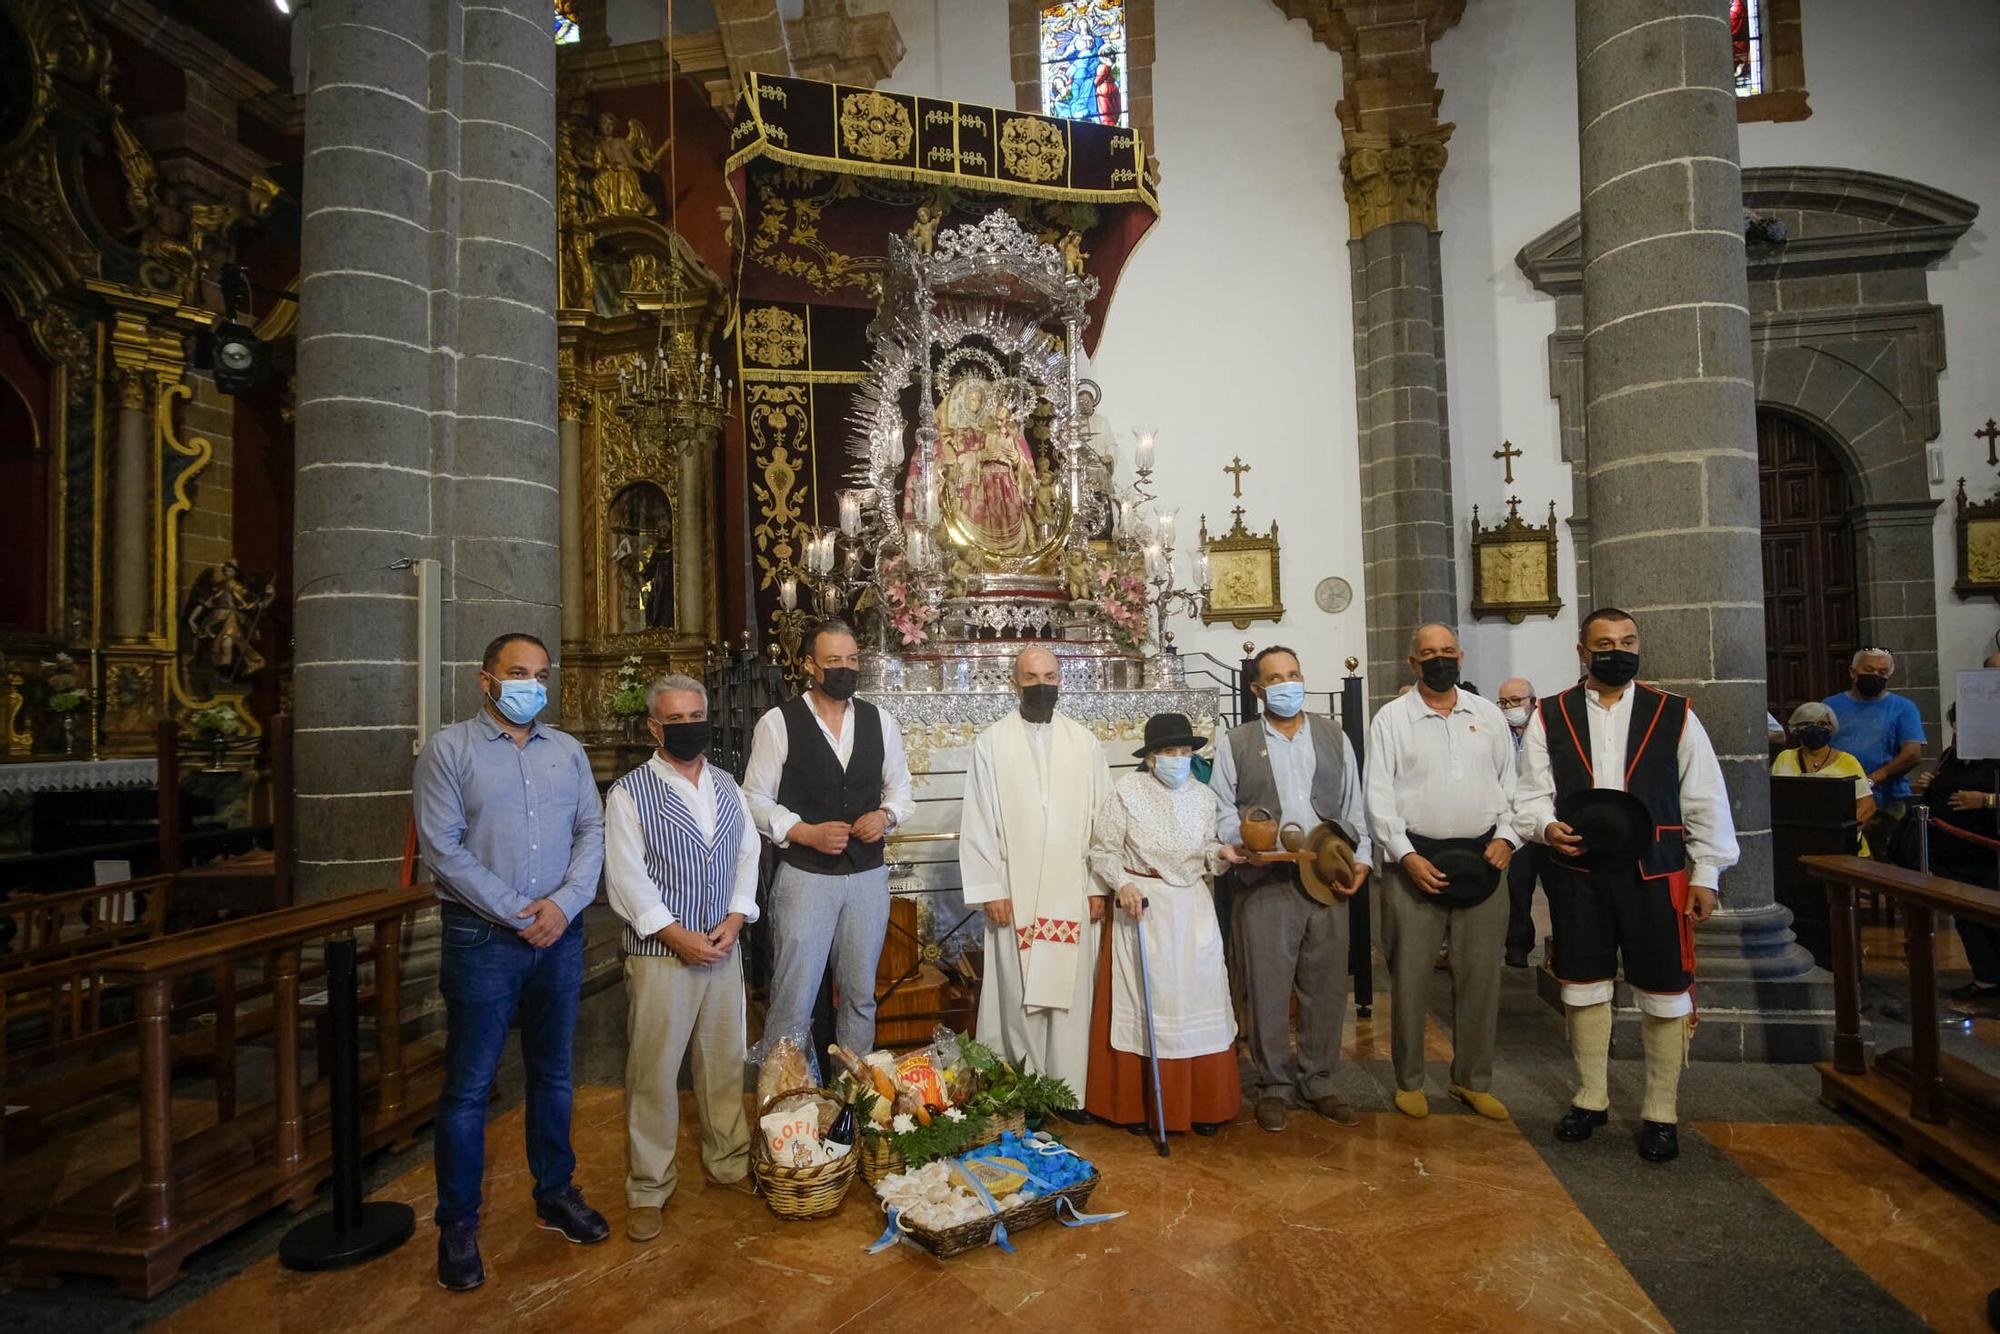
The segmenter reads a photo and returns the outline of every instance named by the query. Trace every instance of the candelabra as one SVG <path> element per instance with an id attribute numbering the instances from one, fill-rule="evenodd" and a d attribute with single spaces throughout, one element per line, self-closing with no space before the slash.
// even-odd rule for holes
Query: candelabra
<path id="1" fill-rule="evenodd" d="M 692 434 L 717 430 L 726 417 L 728 393 L 721 367 L 707 350 L 695 351 L 693 329 L 684 326 L 672 300 L 659 311 L 655 350 L 649 359 L 643 352 L 634 352 L 618 367 L 619 411 L 641 434 L 663 436 L 676 443 Z"/>
<path id="2" fill-rule="evenodd" d="M 1176 533 L 1178 507 L 1154 507 L 1157 498 L 1151 488 L 1157 434 L 1147 429 L 1135 432 L 1134 459 L 1135 480 L 1118 504 L 1115 537 L 1125 558 L 1141 560 L 1155 613 L 1158 640 L 1163 653 L 1171 651 L 1170 617 L 1177 610 L 1190 617 L 1200 615 L 1212 588 L 1207 551 L 1197 552 L 1194 563 L 1195 587 L 1182 587 L 1177 584 Z"/>

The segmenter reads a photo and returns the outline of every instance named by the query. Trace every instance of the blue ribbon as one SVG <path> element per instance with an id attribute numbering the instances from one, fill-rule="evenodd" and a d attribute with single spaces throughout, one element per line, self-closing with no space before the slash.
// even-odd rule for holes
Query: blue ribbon
<path id="1" fill-rule="evenodd" d="M 904 1231 L 899 1211 L 892 1206 L 888 1211 L 888 1221 L 884 1231 L 876 1241 L 867 1247 L 867 1253 L 872 1255 L 893 1247 L 904 1239 Z"/>
<path id="2" fill-rule="evenodd" d="M 1079 1227 L 1109 1221 L 1125 1216 L 1127 1211 L 1121 1211 L 1093 1214 L 1087 1214 L 1079 1212 L 1068 1196 L 1058 1196 L 1056 1210 L 1057 1219 L 1067 1227 Z"/>
<path id="3" fill-rule="evenodd" d="M 955 1158 L 951 1166 L 960 1178 L 965 1180 L 994 1216 L 995 1222 L 990 1241 L 1011 1255 L 1015 1249 L 1008 1237 L 1004 1223 L 999 1221 L 1001 1210 L 997 1203 L 984 1185 Z"/>

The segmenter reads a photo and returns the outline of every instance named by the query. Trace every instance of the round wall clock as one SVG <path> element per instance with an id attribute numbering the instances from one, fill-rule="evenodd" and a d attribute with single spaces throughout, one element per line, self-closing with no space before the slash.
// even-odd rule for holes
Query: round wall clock
<path id="1" fill-rule="evenodd" d="M 1331 576 L 1320 580 L 1314 589 L 1314 600 L 1319 609 L 1330 614 L 1335 614 L 1345 611 L 1351 604 L 1353 595 L 1351 586 L 1343 577 Z"/>

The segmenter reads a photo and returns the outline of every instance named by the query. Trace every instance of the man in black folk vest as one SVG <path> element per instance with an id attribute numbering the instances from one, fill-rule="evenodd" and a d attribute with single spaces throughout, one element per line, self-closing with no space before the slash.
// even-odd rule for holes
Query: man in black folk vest
<path id="1" fill-rule="evenodd" d="M 874 1046 L 876 969 L 887 929 L 889 902 L 884 836 L 914 813 L 907 757 L 896 722 L 865 701 L 854 699 L 860 658 L 855 638 L 847 625 L 830 619 L 814 627 L 805 639 L 803 665 L 811 684 L 807 692 L 762 715 L 755 730 L 743 789 L 758 829 L 775 844 L 781 865 L 771 890 L 774 972 L 764 1030 L 767 1036 L 806 1032 L 830 957 L 839 994 L 836 1039 L 851 1051 L 866 1052 Z"/>
<path id="2" fill-rule="evenodd" d="M 1263 1130 L 1284 1130 L 1287 1105 L 1298 1100 L 1343 1127 L 1359 1124 L 1353 1108 L 1333 1090 L 1347 1003 L 1349 902 L 1320 903 L 1305 893 L 1296 864 L 1237 867 L 1240 884 L 1233 905 L 1233 953 L 1247 990 L 1247 1035 L 1255 1073 L 1254 1113 Z M 1323 821 L 1332 822 L 1352 843 L 1357 875 L 1341 892 L 1355 893 L 1369 872 L 1371 853 L 1358 768 L 1351 745 L 1332 718 L 1306 712 L 1302 668 L 1294 652 L 1273 645 L 1256 655 L 1253 688 L 1265 707 L 1265 717 L 1234 727 L 1218 745 L 1212 784 L 1219 801 L 1218 840 L 1240 846 L 1242 817 L 1257 808 L 1308 831 Z M 1299 997 L 1296 1056 L 1292 1048 L 1290 1016 L 1294 989 Z"/>
<path id="3" fill-rule="evenodd" d="M 1562 1142 L 1582 1142 L 1609 1119 L 1607 1082 L 1614 982 L 1620 963 L 1642 1014 L 1646 1079 L 1639 1152 L 1647 1161 L 1666 1162 L 1677 1156 L 1676 1096 L 1693 1014 L 1693 925 L 1716 911 L 1719 877 L 1740 855 L 1723 780 L 1710 740 L 1686 699 L 1637 682 L 1640 633 L 1631 615 L 1614 607 L 1592 611 L 1583 622 L 1577 653 L 1586 672 L 1583 683 L 1543 702 L 1524 738 L 1514 815 L 1517 834 L 1547 847 L 1540 872 L 1550 905 L 1553 973 L 1560 982 L 1580 1086 L 1555 1133 Z"/>

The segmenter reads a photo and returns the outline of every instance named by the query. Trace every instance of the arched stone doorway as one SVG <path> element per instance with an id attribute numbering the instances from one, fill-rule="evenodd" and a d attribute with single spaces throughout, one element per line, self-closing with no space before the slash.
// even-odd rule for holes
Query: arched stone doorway
<path id="1" fill-rule="evenodd" d="M 1789 414 L 1760 405 L 1757 420 L 1769 709 L 1783 723 L 1798 704 L 1826 697 L 1847 685 L 1846 667 L 1860 640 L 1853 523 L 1854 483 L 1835 446 L 1818 429 Z"/>

